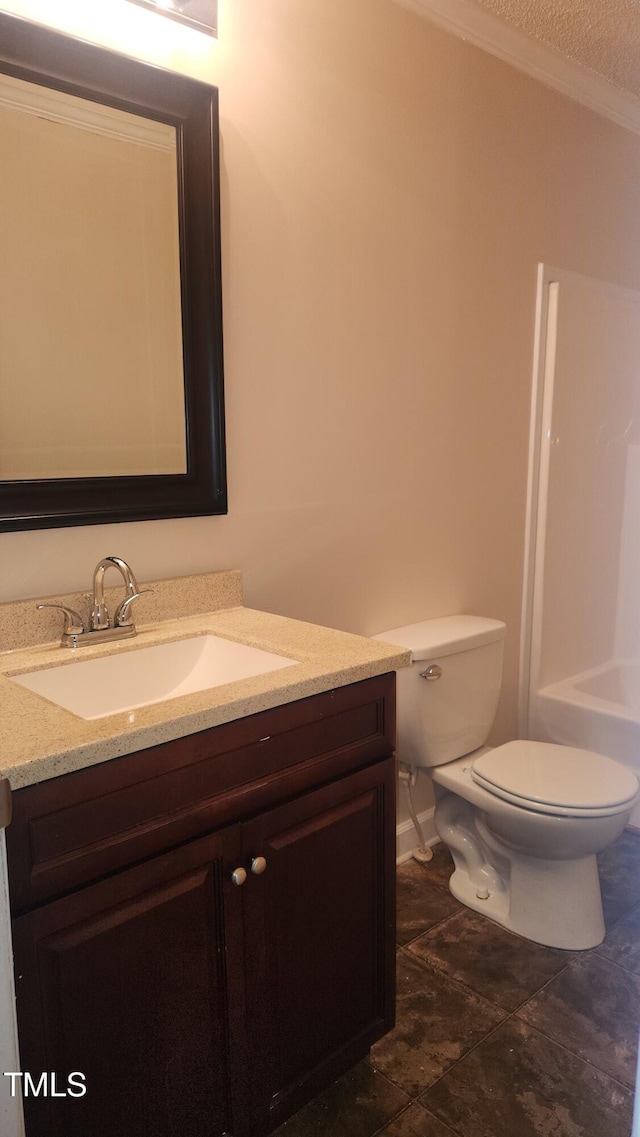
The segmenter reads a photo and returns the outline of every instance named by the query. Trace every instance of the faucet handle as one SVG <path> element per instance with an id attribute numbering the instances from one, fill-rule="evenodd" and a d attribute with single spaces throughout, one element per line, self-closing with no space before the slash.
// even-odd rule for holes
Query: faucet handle
<path id="1" fill-rule="evenodd" d="M 61 604 L 56 604 L 42 603 L 36 605 L 37 609 L 52 608 L 61 610 L 64 615 L 64 619 L 63 636 L 69 636 L 83 634 L 85 630 L 81 616 L 76 611 Z"/>
<path id="2" fill-rule="evenodd" d="M 147 593 L 154 593 L 153 589 L 148 588 L 142 589 L 127 597 L 123 600 L 117 609 L 114 618 L 114 627 L 125 627 L 134 625 L 132 619 L 129 613 L 129 608 L 134 600 Z"/>

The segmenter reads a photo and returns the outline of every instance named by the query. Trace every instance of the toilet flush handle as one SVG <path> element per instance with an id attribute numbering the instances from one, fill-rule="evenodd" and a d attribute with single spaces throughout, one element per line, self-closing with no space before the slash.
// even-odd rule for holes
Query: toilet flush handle
<path id="1" fill-rule="evenodd" d="M 440 678 L 442 674 L 442 668 L 437 664 L 432 664 L 419 674 L 421 677 L 429 681 L 434 681 Z"/>

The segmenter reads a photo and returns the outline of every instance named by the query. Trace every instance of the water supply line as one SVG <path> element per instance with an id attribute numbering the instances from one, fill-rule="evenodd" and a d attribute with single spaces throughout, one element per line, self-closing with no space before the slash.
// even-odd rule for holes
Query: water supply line
<path id="1" fill-rule="evenodd" d="M 418 769 L 398 761 L 398 777 L 405 787 L 408 810 L 418 838 L 418 845 L 412 849 L 412 857 L 419 863 L 427 863 L 433 859 L 433 850 L 426 844 L 423 831 L 413 802 L 412 789 L 416 782 Z"/>

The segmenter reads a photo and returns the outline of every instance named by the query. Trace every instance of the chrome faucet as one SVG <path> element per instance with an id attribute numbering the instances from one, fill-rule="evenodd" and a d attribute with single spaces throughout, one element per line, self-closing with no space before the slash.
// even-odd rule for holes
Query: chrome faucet
<path id="1" fill-rule="evenodd" d="M 117 609 L 114 619 L 114 626 L 119 627 L 133 627 L 132 620 L 129 611 L 131 603 L 140 593 L 134 574 L 129 565 L 119 557 L 111 556 L 101 560 L 95 568 L 93 578 L 93 595 L 90 616 L 90 631 L 99 631 L 110 627 L 111 623 L 107 607 L 104 598 L 104 577 L 107 570 L 111 567 L 116 567 L 120 572 L 124 580 L 126 591 L 126 597 Z"/>
<path id="2" fill-rule="evenodd" d="M 64 615 L 64 625 L 61 646 L 73 648 L 86 644 L 133 637 L 137 634 L 132 617 L 131 609 L 133 601 L 145 593 L 152 592 L 152 589 L 140 589 L 130 566 L 119 557 L 111 556 L 102 559 L 95 568 L 93 578 L 93 592 L 89 618 L 89 627 L 85 628 L 82 618 L 76 611 L 60 604 L 38 604 L 37 609 L 50 608 L 60 609 Z M 112 567 L 117 568 L 121 573 L 125 586 L 126 594 L 116 610 L 112 624 L 104 596 L 104 577 L 107 570 Z"/>

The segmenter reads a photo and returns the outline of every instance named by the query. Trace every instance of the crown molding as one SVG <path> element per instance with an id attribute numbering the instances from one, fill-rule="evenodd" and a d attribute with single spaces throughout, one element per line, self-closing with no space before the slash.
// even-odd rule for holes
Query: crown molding
<path id="1" fill-rule="evenodd" d="M 0 105 L 55 122 L 62 123 L 128 142 L 171 153 L 175 151 L 175 130 L 166 124 L 59 91 L 53 88 L 42 87 L 3 73 L 0 77 Z"/>
<path id="2" fill-rule="evenodd" d="M 564 56 L 555 49 L 536 40 L 505 20 L 484 8 L 473 0 L 394 0 L 399 4 L 415 12 L 449 32 L 501 59 L 526 74 L 636 134 L 640 134 L 640 98 L 618 88 L 596 73 Z"/>

